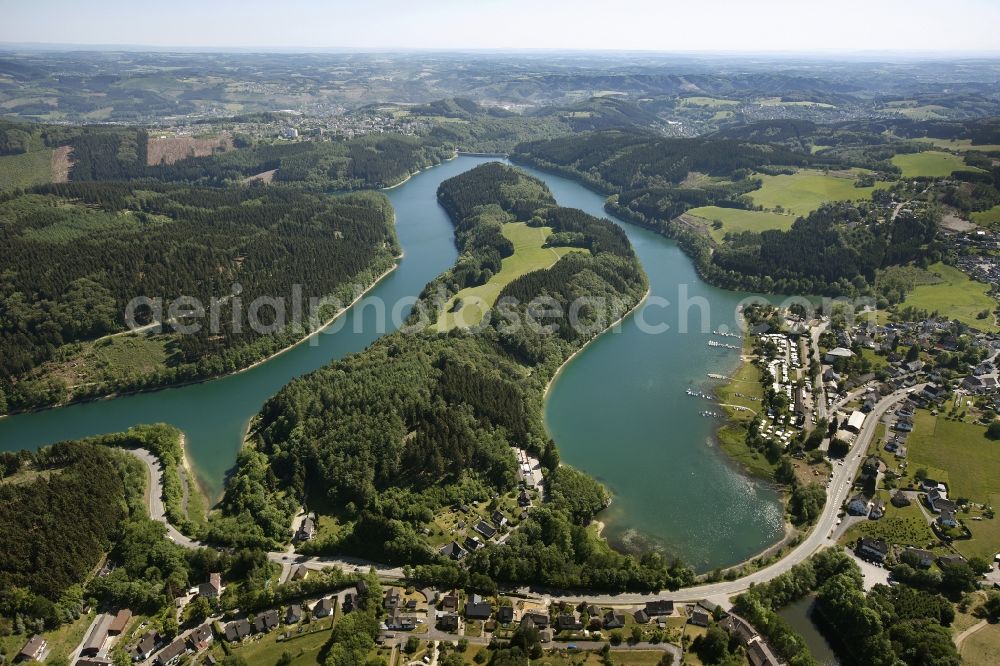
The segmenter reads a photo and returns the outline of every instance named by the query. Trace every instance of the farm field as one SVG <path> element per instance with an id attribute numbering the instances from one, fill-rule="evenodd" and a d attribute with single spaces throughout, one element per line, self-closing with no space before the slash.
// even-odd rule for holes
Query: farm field
<path id="1" fill-rule="evenodd" d="M 726 233 L 737 233 L 748 230 L 757 232 L 769 229 L 788 230 L 797 217 L 793 215 L 785 215 L 764 211 L 753 211 L 713 206 L 706 206 L 688 210 L 687 214 L 700 218 L 704 220 L 711 236 L 717 241 L 722 241 Z M 717 229 L 711 225 L 716 220 L 722 221 L 722 226 Z"/>
<path id="2" fill-rule="evenodd" d="M 0 156 L 0 190 L 25 189 L 37 185 L 49 183 L 52 179 L 52 149 L 42 149 L 16 155 L 6 155 Z"/>
<path id="3" fill-rule="evenodd" d="M 948 176 L 956 170 L 962 170 L 979 171 L 973 167 L 966 166 L 962 157 L 949 153 L 938 151 L 927 151 L 918 153 L 895 155 L 890 161 L 902 170 L 902 177 L 907 178 L 923 177 L 934 178 L 939 178 Z"/>
<path id="4" fill-rule="evenodd" d="M 735 106 L 740 103 L 735 100 L 722 99 L 704 96 L 694 96 L 682 98 L 678 103 L 683 106 L 712 107 L 718 107 Z"/>
<path id="5" fill-rule="evenodd" d="M 502 234 L 514 244 L 514 254 L 502 260 L 502 269 L 485 284 L 466 288 L 458 292 L 446 305 L 436 325 L 436 329 L 442 332 L 450 330 L 458 325 L 466 327 L 477 325 L 482 319 L 484 314 L 494 303 L 505 286 L 517 278 L 532 271 L 549 268 L 568 252 L 577 251 L 587 251 L 578 248 L 562 247 L 548 248 L 544 247 L 545 240 L 552 232 L 550 227 L 529 227 L 525 222 L 503 224 Z M 450 311 L 459 300 L 462 304 L 455 312 Z"/>
<path id="6" fill-rule="evenodd" d="M 930 476 L 948 484 L 950 497 L 965 497 L 974 502 L 987 502 L 993 494 L 1000 493 L 1000 447 L 985 437 L 985 427 L 958 421 L 951 421 L 919 409 L 915 415 L 913 431 L 908 439 L 908 456 L 911 469 L 926 468 Z"/>
<path id="7" fill-rule="evenodd" d="M 930 143 L 936 147 L 946 149 L 958 151 L 978 151 L 989 152 L 1000 151 L 1000 144 L 992 144 L 974 145 L 970 139 L 945 139 L 925 137 L 925 138 L 916 139 L 921 142 Z"/>
<path id="8" fill-rule="evenodd" d="M 979 319 L 978 315 L 985 310 L 991 312 L 997 307 L 997 303 L 989 294 L 989 286 L 973 280 L 966 274 L 954 267 L 940 263 L 929 266 L 930 272 L 939 275 L 942 281 L 932 284 L 917 285 L 906 297 L 903 304 L 932 312 L 937 311 L 968 325 L 987 331 L 999 331 L 991 315 L 986 319 Z"/>
<path id="9" fill-rule="evenodd" d="M 778 206 L 797 216 L 805 215 L 816 209 L 825 202 L 847 200 L 869 199 L 876 188 L 889 187 L 887 182 L 879 182 L 873 187 L 855 187 L 855 178 L 861 171 L 850 171 L 835 173 L 825 173 L 821 171 L 806 169 L 790 175 L 754 175 L 763 182 L 762 188 L 747 193 L 756 203 L 771 210 Z"/>

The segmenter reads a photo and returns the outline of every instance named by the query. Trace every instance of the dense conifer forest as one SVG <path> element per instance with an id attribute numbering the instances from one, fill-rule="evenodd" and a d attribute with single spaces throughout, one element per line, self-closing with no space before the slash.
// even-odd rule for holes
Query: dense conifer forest
<path id="1" fill-rule="evenodd" d="M 288 322 L 294 285 L 300 285 L 305 320 L 310 297 L 338 296 L 343 303 L 354 297 L 352 283 L 366 285 L 391 266 L 397 251 L 391 206 L 382 194 L 362 193 L 334 197 L 293 188 L 251 187 L 221 189 L 180 185 L 76 182 L 39 187 L 30 193 L 5 196 L 0 203 L 0 403 L 12 411 L 123 389 L 159 385 L 209 376 L 245 367 L 301 337 L 311 322 L 285 326 L 277 335 L 262 335 L 247 323 L 247 308 L 257 297 L 284 297 Z M 206 315 L 196 333 L 170 336 L 166 343 L 166 362 L 151 373 L 110 378 L 95 385 L 73 387 L 48 375 L 46 363 L 72 357 L 78 344 L 125 330 L 126 305 L 135 297 L 162 298 L 165 305 L 159 322 L 169 317 L 168 304 L 182 296 L 197 298 L 207 311 L 213 298 L 220 299 L 217 331 Z M 257 310 L 264 325 L 276 322 L 277 309 L 268 305 Z M 140 324 L 155 317 L 150 308 L 135 311 Z"/>

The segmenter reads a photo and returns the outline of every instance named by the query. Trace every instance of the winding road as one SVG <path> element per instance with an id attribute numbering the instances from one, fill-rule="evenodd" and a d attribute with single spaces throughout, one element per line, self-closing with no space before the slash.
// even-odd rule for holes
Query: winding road
<path id="1" fill-rule="evenodd" d="M 820 549 L 834 545 L 836 541 L 833 534 L 838 516 L 849 493 L 878 423 L 886 411 L 910 392 L 921 390 L 923 385 L 919 384 L 912 388 L 898 390 L 881 399 L 867 417 L 843 465 L 835 465 L 827 492 L 827 499 L 823 512 L 806 538 L 781 559 L 774 563 L 735 580 L 704 584 L 673 591 L 665 590 L 657 593 L 577 594 L 572 592 L 552 594 L 526 588 L 517 591 L 525 595 L 571 602 L 587 601 L 592 603 L 635 604 L 666 597 L 676 601 L 695 601 L 706 599 L 721 603 L 745 591 L 752 585 L 766 582 L 788 571 Z M 383 565 L 359 558 L 345 557 L 318 557 L 298 556 L 289 550 L 268 552 L 268 559 L 285 567 L 304 565 L 312 571 L 334 566 L 346 571 L 374 568 L 380 577 L 391 580 L 398 580 L 404 577 L 402 568 Z M 150 481 L 146 498 L 151 518 L 166 525 L 168 539 L 185 548 L 212 547 L 183 535 L 167 521 L 162 498 L 162 470 L 159 460 L 147 450 L 135 449 L 128 452 L 143 462 L 149 471 Z"/>

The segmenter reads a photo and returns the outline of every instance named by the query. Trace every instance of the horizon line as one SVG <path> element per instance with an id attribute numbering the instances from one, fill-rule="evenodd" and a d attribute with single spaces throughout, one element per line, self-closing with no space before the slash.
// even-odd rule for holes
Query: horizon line
<path id="1" fill-rule="evenodd" d="M 461 47 L 379 46 L 328 46 L 228 45 L 224 46 L 54 42 L 21 42 L 0 40 L 0 50 L 26 50 L 60 52 L 87 51 L 128 52 L 268 54 L 294 55 L 364 53 L 435 53 L 526 54 L 537 53 L 564 54 L 682 56 L 767 56 L 798 57 L 837 56 L 847 59 L 858 59 L 875 56 L 910 57 L 917 59 L 939 58 L 944 59 L 971 58 L 1000 59 L 1000 49 L 991 51 L 976 50 L 892 49 L 847 49 L 827 48 L 810 50 L 792 49 L 748 50 L 703 49 L 693 50 L 627 49 L 592 47 Z"/>

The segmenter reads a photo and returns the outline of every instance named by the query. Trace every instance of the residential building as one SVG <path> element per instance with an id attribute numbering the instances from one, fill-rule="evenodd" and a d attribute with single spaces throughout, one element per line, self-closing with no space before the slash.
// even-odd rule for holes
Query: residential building
<path id="1" fill-rule="evenodd" d="M 108 636 L 116 636 L 122 633 L 133 616 L 129 609 L 120 609 L 108 627 Z"/>
<path id="2" fill-rule="evenodd" d="M 187 653 L 188 649 L 186 641 L 182 638 L 177 638 L 160 652 L 155 658 L 154 663 L 158 666 L 170 666 L 178 662 L 181 657 Z"/>
<path id="3" fill-rule="evenodd" d="M 603 627 L 606 629 L 610 629 L 623 628 L 625 625 L 625 616 L 610 609 L 604 616 L 603 621 Z"/>
<path id="4" fill-rule="evenodd" d="M 887 542 L 881 539 L 875 539 L 868 537 L 863 537 L 860 541 L 856 551 L 860 558 L 878 562 L 884 562 L 889 552 L 889 546 Z"/>
<path id="5" fill-rule="evenodd" d="M 36 661 L 41 662 L 43 656 L 47 649 L 47 642 L 40 634 L 35 634 L 26 642 L 17 656 L 17 660 L 30 661 Z"/>
<path id="6" fill-rule="evenodd" d="M 303 612 L 301 605 L 297 604 L 292 604 L 287 607 L 284 619 L 284 624 L 297 624 L 302 620 Z"/>
<path id="7" fill-rule="evenodd" d="M 150 657 L 160 644 L 160 637 L 156 631 L 148 631 L 139 640 L 133 653 L 133 661 L 145 661 Z"/>
<path id="8" fill-rule="evenodd" d="M 325 597 L 321 599 L 314 605 L 312 611 L 315 618 L 324 618 L 330 616 L 333 612 L 333 604 L 332 599 L 328 597 Z"/>
<path id="9" fill-rule="evenodd" d="M 673 614 L 674 610 L 674 603 L 670 600 L 656 600 L 645 603 L 645 611 L 648 616 L 652 617 L 656 616 L 669 615 Z"/>
<path id="10" fill-rule="evenodd" d="M 199 585 L 198 590 L 199 595 L 211 598 L 218 598 L 222 593 L 224 589 L 221 582 L 221 573 L 210 573 L 208 582 L 202 583 Z"/>

